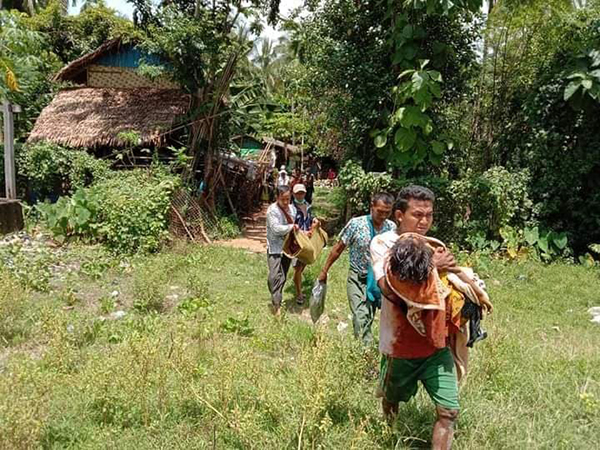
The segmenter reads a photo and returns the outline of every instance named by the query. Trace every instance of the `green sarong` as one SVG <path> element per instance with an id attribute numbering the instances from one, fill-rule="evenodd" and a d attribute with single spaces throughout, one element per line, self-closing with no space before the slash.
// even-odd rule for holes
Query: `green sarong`
<path id="1" fill-rule="evenodd" d="M 458 393 L 458 384 L 455 365 L 450 349 L 447 347 L 426 358 L 410 359 L 393 358 L 382 354 L 379 383 L 379 394 L 384 397 L 390 403 L 407 402 L 417 393 L 419 380 L 423 384 L 433 402 L 441 407 L 452 410 L 459 410 Z"/>

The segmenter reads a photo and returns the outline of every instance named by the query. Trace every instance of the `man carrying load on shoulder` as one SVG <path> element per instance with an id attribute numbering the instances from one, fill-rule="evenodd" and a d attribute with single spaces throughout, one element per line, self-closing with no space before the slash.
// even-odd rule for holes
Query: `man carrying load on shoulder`
<path id="1" fill-rule="evenodd" d="M 380 322 L 380 349 L 382 356 L 378 395 L 382 397 L 383 414 L 390 420 L 396 417 L 399 402 L 406 402 L 416 394 L 418 387 L 418 380 L 422 383 L 436 406 L 437 420 L 434 426 L 432 443 L 433 449 L 449 449 L 452 443 L 454 423 L 459 413 L 457 372 L 451 351 L 447 346 L 440 349 L 427 337 L 421 334 L 412 326 L 407 317 L 407 303 L 392 290 L 386 278 L 388 253 L 404 233 L 414 233 L 425 236 L 432 227 L 435 196 L 429 189 L 419 186 L 410 186 L 401 190 L 394 206 L 394 216 L 398 224 L 397 231 L 382 234 L 373 239 L 370 249 L 374 275 L 383 294 Z M 440 249 L 431 255 L 431 265 L 439 271 L 445 270 L 450 272 L 456 270 L 456 264 L 453 256 L 449 251 Z"/>
<path id="2" fill-rule="evenodd" d="M 287 278 L 287 274 L 291 261 L 283 252 L 283 246 L 285 238 L 292 230 L 297 230 L 300 228 L 295 223 L 295 219 L 297 212 L 293 204 L 291 204 L 291 191 L 289 186 L 279 186 L 277 190 L 277 197 L 276 202 L 270 205 L 267 210 L 266 220 L 267 224 L 267 256 L 269 273 L 268 278 L 268 287 L 271 295 L 272 307 L 272 311 L 276 316 L 280 316 L 280 310 L 283 294 L 283 289 Z"/>
<path id="3" fill-rule="evenodd" d="M 369 254 L 369 246 L 373 237 L 382 233 L 395 230 L 396 226 L 389 218 L 392 210 L 393 198 L 389 193 L 377 193 L 372 198 L 370 209 L 370 214 L 351 219 L 340 233 L 337 242 L 332 249 L 318 278 L 322 283 L 327 280 L 328 272 L 331 267 L 347 247 L 349 248 L 350 266 L 347 281 L 347 293 L 352 316 L 354 336 L 362 340 L 365 345 L 371 344 L 373 340 L 371 329 L 376 309 L 376 304 L 367 299 L 367 275 L 370 263 Z"/>

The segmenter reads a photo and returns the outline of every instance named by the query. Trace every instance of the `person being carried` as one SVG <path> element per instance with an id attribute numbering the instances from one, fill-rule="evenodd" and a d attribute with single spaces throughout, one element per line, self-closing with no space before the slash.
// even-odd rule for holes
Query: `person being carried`
<path id="1" fill-rule="evenodd" d="M 293 188 L 293 204 L 296 210 L 295 223 L 298 227 L 300 231 L 306 232 L 310 236 L 314 227 L 319 226 L 319 221 L 312 216 L 312 206 L 306 199 L 306 187 L 302 184 L 296 184 Z M 307 265 L 295 258 L 292 262 L 294 269 L 294 281 L 296 292 L 296 300 L 299 305 L 303 304 L 305 300 L 305 296 L 302 292 L 302 275 L 306 266 Z"/>
<path id="2" fill-rule="evenodd" d="M 382 407 L 385 416 L 390 422 L 397 416 L 399 401 L 406 402 L 416 394 L 419 380 L 436 406 L 437 419 L 433 428 L 432 448 L 437 449 L 447 449 L 451 447 L 454 424 L 458 416 L 459 411 L 457 374 L 452 354 L 448 347 L 439 348 L 425 336 L 421 334 L 412 326 L 407 317 L 408 306 L 389 286 L 386 277 L 388 254 L 402 233 L 410 232 L 425 236 L 432 226 L 435 196 L 429 189 L 419 186 L 409 186 L 401 190 L 394 205 L 394 216 L 398 224 L 397 230 L 376 236 L 371 243 L 370 250 L 374 276 L 383 294 L 380 321 L 380 338 L 381 366 L 378 390 L 378 395 L 382 397 Z M 441 247 L 430 254 L 429 261 L 421 263 L 421 268 L 431 265 L 439 271 L 456 271 L 456 265 L 453 255 L 447 250 Z M 417 269 L 420 264 L 413 264 Z"/>
<path id="3" fill-rule="evenodd" d="M 476 342 L 488 336 L 480 327 L 484 313 L 491 313 L 493 307 L 485 290 L 485 285 L 469 267 L 455 267 L 448 271 L 439 271 L 430 263 L 434 252 L 437 248 L 445 249 L 444 243 L 436 239 L 409 232 L 401 234 L 388 253 L 385 279 L 390 288 L 403 302 L 400 306 L 406 309 L 406 318 L 416 331 L 435 347 L 439 349 L 449 346 L 453 355 L 459 382 L 466 373 L 468 365 L 469 348 Z"/>
<path id="4" fill-rule="evenodd" d="M 289 186 L 278 186 L 276 202 L 270 205 L 267 210 L 266 220 L 267 224 L 267 257 L 269 273 L 268 278 L 268 287 L 271 295 L 272 311 L 276 316 L 280 315 L 280 310 L 283 294 L 283 289 L 287 278 L 287 274 L 291 261 L 282 251 L 284 241 L 287 234 L 294 230 L 300 229 L 294 222 L 296 215 L 296 208 L 290 203 L 291 197 Z"/>
<path id="5" fill-rule="evenodd" d="M 370 214 L 351 219 L 339 234 L 338 241 L 333 247 L 318 278 L 322 282 L 326 282 L 329 270 L 348 246 L 349 248 L 350 265 L 347 280 L 347 294 L 352 315 L 353 328 L 355 337 L 362 340 L 365 345 L 371 344 L 373 340 L 371 329 L 377 306 L 367 298 L 367 275 L 370 263 L 369 256 L 369 245 L 374 236 L 397 229 L 396 225 L 388 219 L 391 213 L 393 204 L 393 197 L 386 193 L 377 193 L 372 198 L 370 208 Z"/>

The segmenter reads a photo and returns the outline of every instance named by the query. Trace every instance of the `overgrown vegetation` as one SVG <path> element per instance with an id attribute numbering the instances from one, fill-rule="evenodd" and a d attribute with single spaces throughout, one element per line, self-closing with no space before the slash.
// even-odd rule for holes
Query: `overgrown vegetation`
<path id="1" fill-rule="evenodd" d="M 345 283 L 347 261 L 340 261 L 331 271 L 326 311 L 330 321 L 316 328 L 293 303 L 293 286 L 286 292 L 287 310 L 282 321 L 275 321 L 268 311 L 268 294 L 265 287 L 266 265 L 262 256 L 228 248 L 179 245 L 169 251 L 150 256 L 125 258 L 107 255 L 101 247 L 69 246 L 48 260 L 49 267 L 59 262 L 62 269 L 53 272 L 48 293 L 34 294 L 4 270 L 0 276 L 0 445 L 7 448 L 112 446 L 126 449 L 169 446 L 176 442 L 182 447 L 246 448 L 260 445 L 266 448 L 415 448 L 428 442 L 435 413 L 425 393 L 402 408 L 399 422 L 389 429 L 381 417 L 378 400 L 373 395 L 378 365 L 375 353 L 360 351 L 348 328 L 340 332 L 348 314 Z M 594 343 L 598 325 L 589 322 L 586 310 L 597 303 L 598 270 L 560 264 L 544 266 L 534 262 L 513 265 L 491 257 L 471 260 L 485 277 L 497 311 L 483 323 L 490 336 L 472 351 L 469 375 L 461 389 L 462 412 L 458 422 L 455 448 L 546 448 L 549 441 L 570 448 L 594 448 L 600 416 L 600 359 Z M 318 266 L 307 268 L 306 289 L 318 274 Z M 565 292 L 572 293 L 568 301 L 556 301 Z"/>
<path id="2" fill-rule="evenodd" d="M 162 173 L 157 169 L 153 171 L 137 169 L 126 172 L 116 172 L 111 176 L 96 183 L 89 188 L 77 190 L 71 197 L 61 197 L 55 204 L 43 204 L 37 206 L 44 220 L 54 235 L 60 238 L 79 237 L 89 241 L 96 240 L 106 243 L 109 248 L 119 252 L 156 251 L 167 237 L 168 213 L 171 201 L 171 195 L 179 182 L 177 178 L 166 173 Z"/>

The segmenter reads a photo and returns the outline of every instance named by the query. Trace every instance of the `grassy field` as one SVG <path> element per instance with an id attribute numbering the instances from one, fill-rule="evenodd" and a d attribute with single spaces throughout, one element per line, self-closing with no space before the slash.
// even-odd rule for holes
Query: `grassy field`
<path id="1" fill-rule="evenodd" d="M 293 305 L 291 286 L 287 289 L 288 308 L 279 322 L 268 313 L 266 257 L 241 250 L 180 244 L 158 255 L 127 260 L 112 257 L 99 247 L 74 246 L 58 251 L 41 250 L 28 254 L 12 248 L 12 267 L 0 274 L 0 448 L 80 448 L 317 449 L 427 448 L 434 416 L 429 399 L 420 391 L 416 399 L 401 407 L 400 418 L 392 429 L 384 423 L 374 394 L 379 360 L 375 351 L 363 351 L 352 339 L 345 289 L 346 259 L 339 261 L 332 271 L 327 302 L 328 321 L 316 328 L 309 322 L 306 311 Z M 471 355 L 471 369 L 461 389 L 462 409 L 457 428 L 455 449 L 596 448 L 600 446 L 600 326 L 589 322 L 587 308 L 600 305 L 600 281 L 598 271 L 567 265 L 511 264 L 492 260 L 481 266 L 497 311 L 484 323 L 491 337 L 477 345 Z M 307 292 L 319 268 L 309 267 L 306 280 Z"/>

